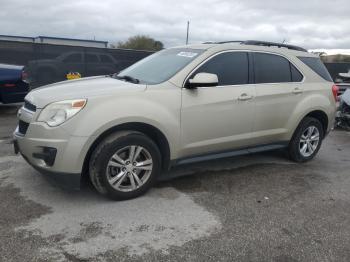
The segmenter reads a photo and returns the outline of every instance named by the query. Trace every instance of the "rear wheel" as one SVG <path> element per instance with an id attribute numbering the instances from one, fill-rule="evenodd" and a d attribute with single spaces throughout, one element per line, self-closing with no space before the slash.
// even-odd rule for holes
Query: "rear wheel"
<path id="1" fill-rule="evenodd" d="M 311 117 L 306 117 L 299 125 L 293 136 L 292 140 L 290 142 L 288 150 L 289 151 L 289 155 L 291 159 L 297 162 L 305 162 L 313 159 L 319 150 L 321 145 L 324 134 L 322 125 L 319 120 Z"/>
<path id="2" fill-rule="evenodd" d="M 134 198 L 143 194 L 155 183 L 157 175 L 160 173 L 161 159 L 159 149 L 153 141 L 142 133 L 131 131 L 124 131 L 112 135 L 108 137 L 100 143 L 94 151 L 91 158 L 90 165 L 90 177 L 93 184 L 100 193 L 105 194 L 112 199 L 121 200 Z"/>

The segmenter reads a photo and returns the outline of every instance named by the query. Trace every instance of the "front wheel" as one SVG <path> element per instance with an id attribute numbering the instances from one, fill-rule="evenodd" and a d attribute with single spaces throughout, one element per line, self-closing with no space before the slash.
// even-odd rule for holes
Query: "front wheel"
<path id="1" fill-rule="evenodd" d="M 90 162 L 90 178 L 94 186 L 100 193 L 104 194 L 113 199 L 118 200 L 124 200 L 137 197 L 145 193 L 154 183 L 158 174 L 160 173 L 161 162 L 161 158 L 159 150 L 156 144 L 149 138 L 142 133 L 131 131 L 122 131 L 108 137 L 99 144 L 92 154 Z"/>
<path id="2" fill-rule="evenodd" d="M 321 146 L 323 137 L 324 137 L 324 133 L 322 125 L 319 120 L 311 117 L 306 117 L 299 125 L 293 136 L 292 140 L 290 142 L 288 149 L 290 158 L 294 161 L 299 162 L 305 162 L 313 159 L 319 150 Z"/>

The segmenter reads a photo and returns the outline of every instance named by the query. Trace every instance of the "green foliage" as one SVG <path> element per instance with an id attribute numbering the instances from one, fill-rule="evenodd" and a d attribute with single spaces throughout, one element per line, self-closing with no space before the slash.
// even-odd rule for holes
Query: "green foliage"
<path id="1" fill-rule="evenodd" d="M 119 48 L 128 49 L 143 50 L 158 51 L 162 49 L 163 49 L 163 43 L 152 38 L 148 36 L 142 35 L 137 35 L 132 37 L 131 37 L 127 40 L 124 42 L 120 42 L 116 45 L 118 49 Z"/>

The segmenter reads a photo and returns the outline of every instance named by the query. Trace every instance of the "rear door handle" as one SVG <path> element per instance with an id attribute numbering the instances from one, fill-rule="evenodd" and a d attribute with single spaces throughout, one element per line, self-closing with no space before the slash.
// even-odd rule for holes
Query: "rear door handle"
<path id="1" fill-rule="evenodd" d="M 299 94 L 303 93 L 303 90 L 299 88 L 295 88 L 292 92 L 294 94 Z"/>
<path id="2" fill-rule="evenodd" d="M 241 94 L 238 98 L 239 101 L 244 101 L 249 100 L 253 98 L 253 96 L 246 94 L 248 93 L 245 93 Z"/>

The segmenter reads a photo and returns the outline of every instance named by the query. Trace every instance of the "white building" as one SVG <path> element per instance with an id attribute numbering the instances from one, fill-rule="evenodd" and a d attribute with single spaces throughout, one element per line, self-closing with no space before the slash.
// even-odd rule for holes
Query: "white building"
<path id="1" fill-rule="evenodd" d="M 0 40 L 8 41 L 25 42 L 39 43 L 48 44 L 65 45 L 74 46 L 93 47 L 104 48 L 108 47 L 108 42 L 106 41 L 86 40 L 84 39 L 78 39 L 64 38 L 54 37 L 44 36 L 32 37 L 16 36 L 4 35 L 0 35 Z"/>
<path id="2" fill-rule="evenodd" d="M 0 40 L 8 41 L 25 42 L 34 42 L 34 37 L 17 36 L 4 35 L 0 35 Z"/>

